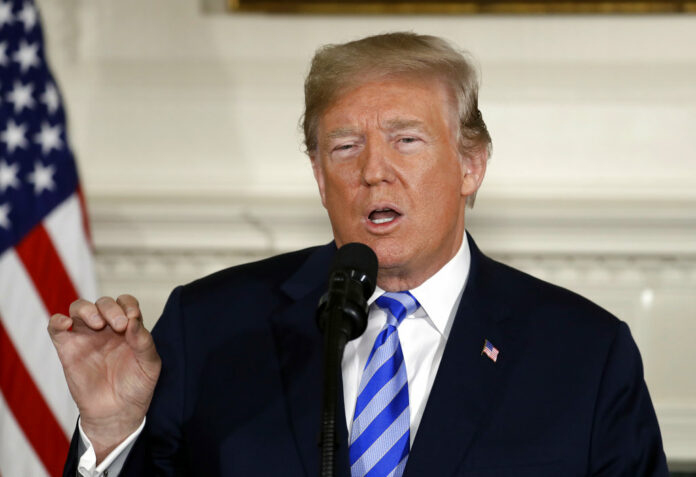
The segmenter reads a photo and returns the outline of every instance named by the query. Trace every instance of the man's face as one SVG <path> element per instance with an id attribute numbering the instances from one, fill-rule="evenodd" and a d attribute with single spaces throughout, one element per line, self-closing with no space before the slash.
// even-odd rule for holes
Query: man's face
<path id="1" fill-rule="evenodd" d="M 463 235 L 466 197 L 476 191 L 483 176 L 485 161 L 477 161 L 461 156 L 457 146 L 457 115 L 441 82 L 396 78 L 367 83 L 343 94 L 320 118 L 317 133 L 318 147 L 311 159 L 323 204 L 328 211 L 337 247 L 350 242 L 360 242 L 368 245 L 376 252 L 379 262 L 378 284 L 383 288 L 392 291 L 414 288 L 438 271 L 458 251 Z"/>

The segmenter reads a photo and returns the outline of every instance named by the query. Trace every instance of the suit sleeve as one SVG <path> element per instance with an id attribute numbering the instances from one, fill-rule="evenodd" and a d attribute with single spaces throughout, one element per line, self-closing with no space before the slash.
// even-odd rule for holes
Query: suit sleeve
<path id="1" fill-rule="evenodd" d="M 63 477 L 73 477 L 77 475 L 77 468 L 79 459 L 78 450 L 80 437 L 79 432 L 76 425 L 76 427 L 72 437 L 70 445 L 68 454 L 66 460 L 63 471 Z"/>
<path id="2" fill-rule="evenodd" d="M 187 472 L 183 465 L 184 441 L 183 436 L 184 392 L 186 384 L 185 366 L 186 362 L 186 349 L 181 301 L 182 287 L 177 287 L 171 294 L 161 316 L 152 332 L 157 350 L 162 360 L 162 369 L 148 413 L 146 426 L 136 445 L 140 444 L 139 450 L 134 448 L 124 466 L 122 475 L 140 475 L 140 471 L 146 471 L 141 475 L 153 475 L 172 476 L 183 475 Z"/>
<path id="3" fill-rule="evenodd" d="M 626 324 L 621 322 L 608 354 L 605 365 L 595 408 L 590 455 L 590 475 L 598 477 L 669 477 L 658 424 L 652 403 L 643 376 L 643 369 L 640 354 Z"/>

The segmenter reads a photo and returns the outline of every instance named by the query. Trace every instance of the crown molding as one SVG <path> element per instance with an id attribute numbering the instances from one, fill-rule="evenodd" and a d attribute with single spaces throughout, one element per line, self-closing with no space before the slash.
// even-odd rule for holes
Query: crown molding
<path id="1" fill-rule="evenodd" d="M 279 253 L 328 241 L 332 238 L 330 225 L 325 212 L 316 198 L 301 194 L 274 195 L 252 193 L 236 195 L 207 195 L 203 194 L 134 196 L 92 196 L 88 198 L 96 250 L 158 250 L 239 253 L 246 255 Z M 617 256 L 696 257 L 696 199 L 687 198 L 641 199 L 582 197 L 567 199 L 553 199 L 546 197 L 511 197 L 489 196 L 479 198 L 475 208 L 467 212 L 467 227 L 489 253 L 500 255 L 531 256 L 536 254 L 546 256 Z"/>

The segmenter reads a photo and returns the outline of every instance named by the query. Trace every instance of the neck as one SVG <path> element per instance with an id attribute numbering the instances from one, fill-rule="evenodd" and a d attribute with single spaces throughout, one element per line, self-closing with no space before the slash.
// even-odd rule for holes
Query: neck
<path id="1" fill-rule="evenodd" d="M 450 253 L 438 261 L 412 267 L 402 266 L 398 266 L 387 268 L 380 267 L 378 270 L 377 284 L 383 291 L 395 292 L 415 289 L 438 272 L 443 267 L 456 255 L 461 246 L 462 242 L 466 238 L 462 238 L 455 243 Z"/>

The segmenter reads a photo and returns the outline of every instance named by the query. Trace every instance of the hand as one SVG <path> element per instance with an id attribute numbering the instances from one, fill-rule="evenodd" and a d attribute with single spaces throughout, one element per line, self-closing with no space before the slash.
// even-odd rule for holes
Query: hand
<path id="1" fill-rule="evenodd" d="M 97 457 L 97 462 L 101 462 L 116 446 L 139 427 L 149 407 L 161 367 L 161 362 L 151 335 L 143 325 L 138 301 L 130 295 L 121 295 L 115 300 L 105 296 L 93 303 L 80 299 L 71 304 L 68 316 L 57 314 L 52 316 L 49 322 L 48 330 L 63 367 L 69 389 L 80 411 L 82 428 L 93 444 Z"/>

